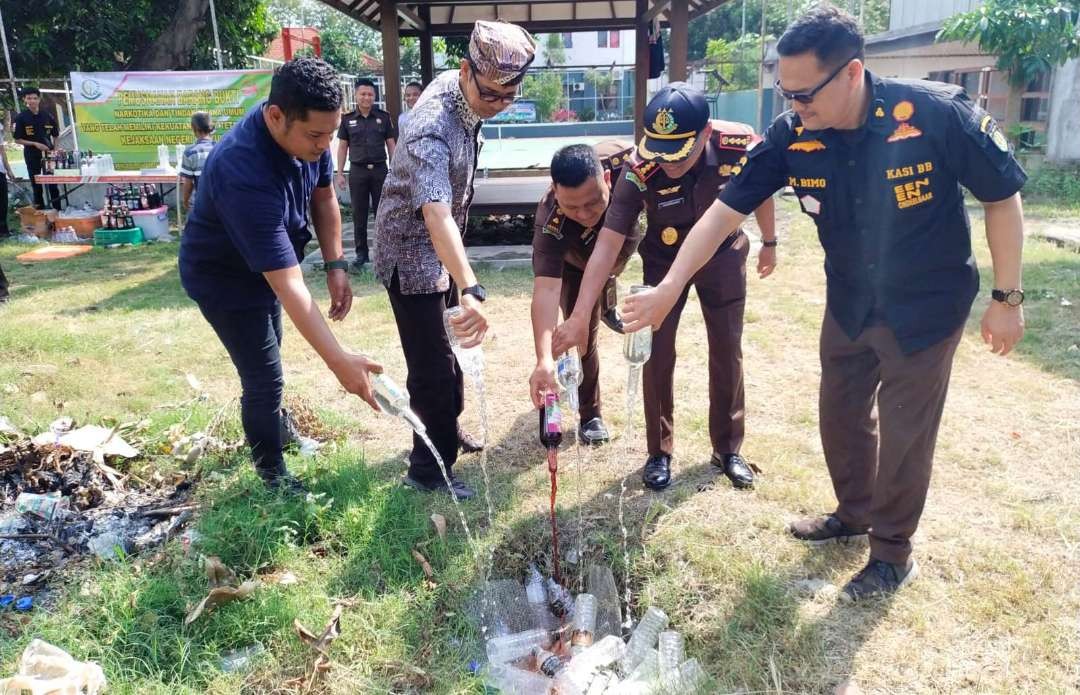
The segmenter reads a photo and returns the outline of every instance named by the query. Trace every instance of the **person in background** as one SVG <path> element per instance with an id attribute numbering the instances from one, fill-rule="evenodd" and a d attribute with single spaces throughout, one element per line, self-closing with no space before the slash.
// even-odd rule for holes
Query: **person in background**
<path id="1" fill-rule="evenodd" d="M 881 77 L 864 68 L 864 37 L 855 18 L 825 3 L 814 8 L 790 25 L 777 43 L 779 77 L 775 87 L 792 105 L 774 121 L 741 169 L 694 226 L 673 263 L 657 287 L 627 300 L 627 330 L 661 324 L 705 259 L 748 213 L 785 186 L 792 186 L 803 212 L 814 220 L 825 256 L 826 298 L 820 341 L 819 425 L 825 461 L 838 502 L 834 512 L 804 518 L 789 525 L 791 535 L 810 546 L 870 541 L 869 562 L 845 585 L 841 598 L 852 601 L 896 592 L 918 576 L 911 543 L 926 502 L 935 446 L 954 358 L 979 285 L 962 185 L 982 204 L 994 284 L 981 321 L 982 337 L 995 354 L 1007 355 L 1024 335 L 1022 260 L 1024 224 L 1020 191 L 1027 178 L 993 116 L 971 101 L 962 87 L 936 82 Z"/>
<path id="2" fill-rule="evenodd" d="M 55 118 L 41 107 L 41 93 L 37 87 L 27 87 L 21 92 L 26 107 L 16 118 L 14 126 L 15 142 L 24 146 L 24 158 L 29 176 L 33 183 L 32 187 L 35 207 L 42 210 L 45 206 L 43 186 L 37 182 L 37 176 L 42 174 L 45 154 L 53 150 L 56 137 L 59 133 L 59 127 Z M 48 187 L 50 200 L 53 208 L 59 211 L 61 204 L 60 190 L 57 185 L 51 183 Z"/>
<path id="3" fill-rule="evenodd" d="M 3 165 L 3 171 L 0 175 L 0 242 L 12 236 L 8 223 L 8 178 L 14 181 L 15 176 L 7 156 L 3 121 L 0 119 L 0 159 Z"/>
<path id="4" fill-rule="evenodd" d="M 423 87 L 420 82 L 412 81 L 406 84 L 404 91 L 404 98 L 406 109 L 399 115 L 398 124 L 398 129 L 399 135 L 403 130 L 410 117 L 411 112 L 423 91 Z"/>
<path id="5" fill-rule="evenodd" d="M 353 218 L 354 239 L 356 255 L 352 268 L 357 273 L 370 261 L 367 232 L 369 212 L 378 210 L 382 189 L 387 173 L 387 158 L 393 156 L 397 135 L 397 130 L 389 114 L 374 106 L 376 97 L 375 84 L 370 79 L 362 78 L 355 83 L 356 110 L 343 115 L 338 135 L 339 141 L 337 155 L 337 185 L 345 187 L 344 168 L 347 158 L 349 162 L 349 187 Z"/>
<path id="6" fill-rule="evenodd" d="M 467 56 L 461 60 L 459 70 L 446 71 L 430 84 L 417 103 L 401 147 L 395 155 L 376 220 L 375 274 L 388 292 L 408 369 L 407 386 L 413 407 L 444 462 L 456 497 L 469 498 L 476 493 L 451 472 L 459 451 L 476 450 L 479 445 L 458 428 L 458 418 L 463 409 L 463 373 L 452 352 L 442 319 L 447 307 L 461 305 L 463 314 L 453 321 L 453 328 L 463 347 L 480 346 L 488 329 L 482 306 L 487 294 L 469 263 L 463 241 L 480 143 L 482 120 L 496 115 L 518 99 L 520 86 L 535 55 L 535 41 L 528 32 L 512 23 L 477 21 L 471 36 Z M 420 436 L 415 435 L 404 485 L 423 491 L 449 492 L 435 459 Z"/>
<path id="7" fill-rule="evenodd" d="M 196 111 L 191 118 L 191 125 L 196 141 L 185 149 L 182 158 L 181 166 L 179 172 L 181 179 L 181 197 L 184 210 L 190 210 L 193 197 L 197 191 L 199 178 L 205 163 L 215 144 L 212 138 L 215 127 L 209 113 L 202 111 Z"/>
<path id="8" fill-rule="evenodd" d="M 304 488 L 286 469 L 282 450 L 288 429 L 281 406 L 284 383 L 280 348 L 282 340 L 281 308 L 346 390 L 361 397 L 376 410 L 370 374 L 383 371 L 380 365 L 339 345 L 308 290 L 298 262 L 312 236 L 308 221 L 309 215 L 324 259 L 330 300 L 329 319 L 340 322 L 349 313 L 353 297 L 342 249 L 340 212 L 332 183 L 333 165 L 329 148 L 340 121 L 341 94 L 336 71 L 322 60 L 304 57 L 289 61 L 274 71 L 268 100 L 251 110 L 229 130 L 210 154 L 200 176 L 200 190 L 180 241 L 179 266 L 181 283 L 226 348 L 242 382 L 241 419 L 257 473 L 270 488 L 299 493 Z"/>

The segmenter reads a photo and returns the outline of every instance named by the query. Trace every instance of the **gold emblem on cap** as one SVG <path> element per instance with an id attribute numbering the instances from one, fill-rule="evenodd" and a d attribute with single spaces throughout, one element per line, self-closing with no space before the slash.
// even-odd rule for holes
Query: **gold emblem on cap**
<path id="1" fill-rule="evenodd" d="M 661 233 L 661 239 L 664 244 L 670 246 L 675 244 L 678 239 L 678 231 L 673 227 L 666 227 Z"/>
<path id="2" fill-rule="evenodd" d="M 657 113 L 653 125 L 653 130 L 662 135 L 668 135 L 674 132 L 678 126 L 674 116 L 670 109 L 664 108 L 660 108 Z"/>

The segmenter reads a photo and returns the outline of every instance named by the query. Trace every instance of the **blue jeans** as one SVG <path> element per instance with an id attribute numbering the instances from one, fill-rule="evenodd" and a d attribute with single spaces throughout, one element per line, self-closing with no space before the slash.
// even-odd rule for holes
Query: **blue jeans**
<path id="1" fill-rule="evenodd" d="M 282 450 L 284 445 L 281 417 L 281 405 L 284 383 L 280 352 L 282 337 L 281 305 L 276 303 L 272 308 L 239 310 L 216 310 L 200 305 L 200 310 L 225 347 L 238 373 L 242 387 L 241 404 L 242 424 L 257 473 L 266 480 L 286 473 Z"/>

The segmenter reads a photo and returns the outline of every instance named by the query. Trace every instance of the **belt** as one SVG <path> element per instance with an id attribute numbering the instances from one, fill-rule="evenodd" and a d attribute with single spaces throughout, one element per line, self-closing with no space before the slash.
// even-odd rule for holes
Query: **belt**
<path id="1" fill-rule="evenodd" d="M 384 161 L 379 162 L 369 163 L 356 162 L 352 162 L 351 165 L 353 167 L 362 167 L 366 169 L 371 170 L 379 166 L 383 166 L 387 163 Z"/>

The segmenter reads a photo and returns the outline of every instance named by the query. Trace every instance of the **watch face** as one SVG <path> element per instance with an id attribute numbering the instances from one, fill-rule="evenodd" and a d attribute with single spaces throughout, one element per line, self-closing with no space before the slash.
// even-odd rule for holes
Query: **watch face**
<path id="1" fill-rule="evenodd" d="M 1018 290 L 1012 290 L 1006 293 L 1005 301 L 1008 305 L 1013 307 L 1020 306 L 1024 300 L 1024 295 L 1022 291 Z"/>

